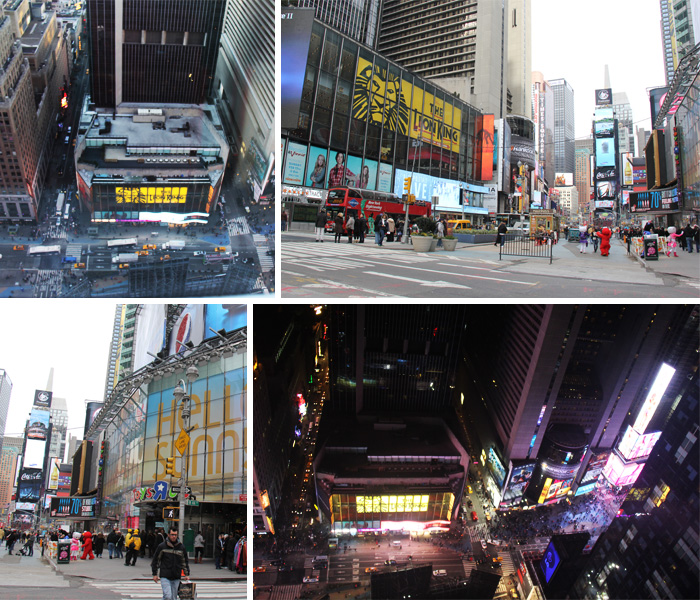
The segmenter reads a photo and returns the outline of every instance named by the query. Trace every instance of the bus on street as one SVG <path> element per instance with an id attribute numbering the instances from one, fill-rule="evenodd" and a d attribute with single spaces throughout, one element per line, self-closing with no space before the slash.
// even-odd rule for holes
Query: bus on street
<path id="1" fill-rule="evenodd" d="M 123 239 L 108 240 L 107 245 L 110 248 L 119 248 L 133 246 L 137 245 L 137 238 L 127 238 Z"/>

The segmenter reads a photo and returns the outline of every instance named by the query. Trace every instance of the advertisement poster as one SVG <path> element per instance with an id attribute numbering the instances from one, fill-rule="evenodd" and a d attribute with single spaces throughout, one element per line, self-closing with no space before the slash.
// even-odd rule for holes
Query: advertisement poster
<path id="1" fill-rule="evenodd" d="M 356 179 L 360 171 L 361 159 L 357 157 L 349 157 L 348 161 L 354 165 L 356 171 L 352 171 L 346 163 L 346 155 L 342 152 L 335 152 L 329 157 L 333 160 L 333 164 L 328 173 L 328 181 L 327 185 L 328 189 L 339 186 L 355 186 Z"/>
<path id="2" fill-rule="evenodd" d="M 29 419 L 29 425 L 27 429 L 27 438 L 32 439 L 43 440 L 47 439 L 50 417 L 50 411 L 36 408 L 32 408 Z"/>
<path id="3" fill-rule="evenodd" d="M 358 184 L 359 188 L 371 190 L 376 190 L 376 185 L 378 161 L 369 159 L 365 159 L 360 176 Z"/>
<path id="4" fill-rule="evenodd" d="M 60 466 L 61 462 L 59 457 L 51 457 L 49 463 L 49 473 L 48 490 L 54 490 L 58 489 L 60 472 Z"/>
<path id="5" fill-rule="evenodd" d="M 596 146 L 596 167 L 615 166 L 615 147 L 614 138 L 607 139 L 605 138 L 595 140 Z"/>
<path id="6" fill-rule="evenodd" d="M 51 407 L 52 397 L 52 392 L 40 390 L 35 391 L 34 401 L 33 405 L 39 408 L 48 409 Z"/>
<path id="7" fill-rule="evenodd" d="M 555 187 L 573 186 L 573 173 L 555 173 Z"/>
<path id="8" fill-rule="evenodd" d="M 45 456 L 46 440 L 37 440 L 27 439 L 25 446 L 25 454 L 23 464 L 22 466 L 26 469 L 43 469 L 44 459 Z"/>
<path id="9" fill-rule="evenodd" d="M 392 191 L 391 187 L 392 179 L 392 165 L 384 163 L 379 163 L 379 168 L 377 184 L 377 191 L 389 193 L 393 192 Z"/>
<path id="10" fill-rule="evenodd" d="M 306 160 L 307 150 L 307 146 L 294 142 L 289 142 L 287 148 L 283 181 L 285 183 L 297 185 L 303 185 L 304 179 L 304 168 Z"/>
<path id="11" fill-rule="evenodd" d="M 360 183 L 360 179 L 362 168 L 362 158 L 358 156 L 348 155 L 347 160 L 347 170 L 351 174 L 345 173 L 349 181 L 352 180 L 352 183 L 347 184 L 355 187 L 359 187 Z"/>
<path id="12" fill-rule="evenodd" d="M 312 145 L 309 150 L 309 158 L 307 171 L 306 184 L 308 187 L 317 188 L 323 188 L 326 177 L 327 167 L 327 150 Z"/>

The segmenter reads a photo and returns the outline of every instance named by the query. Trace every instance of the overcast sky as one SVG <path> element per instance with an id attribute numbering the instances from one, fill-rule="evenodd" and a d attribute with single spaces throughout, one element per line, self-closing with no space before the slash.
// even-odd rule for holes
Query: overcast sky
<path id="1" fill-rule="evenodd" d="M 665 85 L 662 49 L 659 0 L 589 0 L 577 1 L 553 0 L 532 0 L 532 71 L 541 71 L 545 79 L 565 78 L 574 90 L 575 105 L 576 139 L 590 137 L 591 122 L 595 105 L 594 90 L 604 87 L 604 65 L 609 64 L 610 80 L 613 93 L 626 92 L 632 108 L 635 125 L 651 130 L 649 101 L 646 89 Z"/>
<path id="2" fill-rule="evenodd" d="M 34 399 L 34 391 L 46 389 L 50 369 L 54 366 L 53 396 L 66 399 L 69 418 L 69 433 L 82 437 L 85 414 L 85 400 L 102 401 L 115 307 L 115 302 L 98 300 L 15 300 L 4 300 L 0 312 L 0 368 L 5 369 L 13 384 L 5 435 L 22 435 Z"/>

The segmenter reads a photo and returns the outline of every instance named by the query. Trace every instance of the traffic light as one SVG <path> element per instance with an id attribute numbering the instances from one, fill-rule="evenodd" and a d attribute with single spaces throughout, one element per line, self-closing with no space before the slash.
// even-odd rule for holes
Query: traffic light
<path id="1" fill-rule="evenodd" d="M 404 192 L 409 193 L 410 193 L 412 178 L 408 177 L 404 179 Z"/>
<path id="2" fill-rule="evenodd" d="M 168 506 L 163 508 L 163 520 L 179 520 L 179 507 Z"/>
<path id="3" fill-rule="evenodd" d="M 170 458 L 166 458 L 166 464 L 165 471 L 166 475 L 170 475 L 172 476 L 174 475 L 175 465 L 175 458 L 173 457 L 168 457 Z"/>

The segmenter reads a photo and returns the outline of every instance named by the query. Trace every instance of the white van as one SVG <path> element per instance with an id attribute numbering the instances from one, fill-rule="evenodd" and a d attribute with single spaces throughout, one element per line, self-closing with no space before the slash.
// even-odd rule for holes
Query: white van
<path id="1" fill-rule="evenodd" d="M 529 235 L 530 231 L 530 221 L 519 221 L 512 226 L 508 228 L 508 233 L 518 233 L 524 235 Z"/>
<path id="2" fill-rule="evenodd" d="M 392 544 L 392 547 L 400 549 L 402 548 L 402 542 L 399 540 L 393 540 L 391 546 Z"/>

